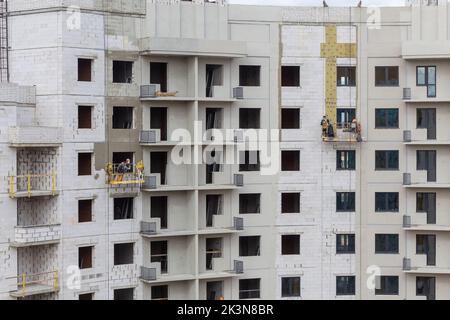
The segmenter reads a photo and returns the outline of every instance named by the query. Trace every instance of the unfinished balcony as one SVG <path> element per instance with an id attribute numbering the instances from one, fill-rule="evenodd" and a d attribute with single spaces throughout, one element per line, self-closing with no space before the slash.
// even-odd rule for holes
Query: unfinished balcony
<path id="1" fill-rule="evenodd" d="M 195 257 L 194 250 L 195 239 L 192 237 L 177 237 L 175 238 L 151 239 L 151 241 L 143 241 L 143 258 L 146 263 L 141 268 L 141 274 L 140 279 L 145 283 L 154 283 L 173 282 L 195 280 L 195 269 L 194 265 Z"/>
<path id="2" fill-rule="evenodd" d="M 61 225 L 56 224 L 54 225 L 47 225 L 25 226 L 19 226 L 15 227 L 14 238 L 12 242 L 10 243 L 11 247 L 19 247 L 40 246 L 45 245 L 56 244 L 61 241 Z"/>
<path id="3" fill-rule="evenodd" d="M 63 132 L 62 128 L 52 127 L 31 126 L 21 127 L 13 127 L 9 128 L 9 143 L 11 147 L 21 148 L 50 147 L 58 147 L 62 145 Z"/>
<path id="4" fill-rule="evenodd" d="M 436 139 L 436 129 L 434 126 L 434 130 L 430 131 L 430 130 L 425 128 L 423 129 L 419 129 L 407 130 L 403 131 L 403 141 L 405 145 L 410 146 L 445 146 L 450 145 L 450 141 L 443 141 Z"/>
<path id="5" fill-rule="evenodd" d="M 56 196 L 59 194 L 59 190 L 57 188 L 57 177 L 56 173 L 42 174 L 30 174 L 25 175 L 13 176 L 8 176 L 8 191 L 10 198 L 29 198 L 33 197 Z"/>
<path id="6" fill-rule="evenodd" d="M 57 270 L 49 272 L 34 274 L 21 274 L 13 278 L 16 283 L 12 286 L 14 287 L 10 292 L 10 296 L 17 299 L 24 299 L 29 298 L 33 296 L 45 295 L 50 294 L 54 294 L 58 292 L 60 288 L 59 272 Z"/>
<path id="7" fill-rule="evenodd" d="M 229 238 L 219 237 L 212 238 L 212 237 L 200 238 L 200 257 L 199 262 L 200 272 L 199 279 L 216 279 L 234 277 L 242 275 L 244 271 L 243 261 L 232 259 L 230 250 L 231 246 L 228 245 L 231 240 Z"/>
<path id="8" fill-rule="evenodd" d="M 199 190 L 209 191 L 216 190 L 233 190 L 238 189 L 244 186 L 244 175 L 237 172 L 236 166 L 231 164 L 222 164 L 223 160 L 219 156 L 216 151 L 216 155 L 219 157 L 214 163 L 215 158 L 207 159 L 207 164 L 203 164 L 199 166 Z"/>
<path id="9" fill-rule="evenodd" d="M 179 237 L 194 236 L 196 233 L 192 230 L 188 230 L 184 228 L 180 230 L 172 228 L 170 229 L 165 228 L 165 229 L 161 228 L 161 219 L 157 218 L 153 219 L 150 219 L 150 221 L 141 221 L 140 226 L 140 232 L 142 237 L 147 239 L 166 238 Z"/>

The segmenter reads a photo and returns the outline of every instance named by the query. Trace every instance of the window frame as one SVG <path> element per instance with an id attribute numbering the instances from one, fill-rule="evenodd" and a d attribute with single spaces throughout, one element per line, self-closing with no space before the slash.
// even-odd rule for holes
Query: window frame
<path id="1" fill-rule="evenodd" d="M 398 255 L 399 253 L 400 247 L 399 249 L 400 243 L 399 234 L 375 234 L 375 254 L 381 254 Z M 388 243 L 386 239 L 389 237 L 387 236 L 395 236 L 393 237 L 397 240 L 396 243 L 396 250 L 383 251 L 377 250 L 380 248 L 377 248 L 377 238 L 382 237 L 380 236 L 384 236 L 384 243 L 385 245 Z"/>
<path id="2" fill-rule="evenodd" d="M 239 87 L 253 87 L 258 88 L 256 87 L 261 87 L 261 76 L 262 66 L 260 65 L 240 65 L 238 66 L 239 74 Z M 258 83 L 254 85 L 243 84 L 242 80 L 243 81 L 244 80 L 241 75 L 242 70 L 240 70 L 245 68 L 256 68 L 258 72 L 258 78 L 256 82 Z"/>
<path id="3" fill-rule="evenodd" d="M 338 255 L 351 254 L 355 254 L 356 252 L 356 234 L 347 233 L 345 234 L 336 234 L 336 254 Z M 340 241 L 339 241 L 341 237 L 347 237 L 347 241 L 350 245 L 344 246 L 340 245 Z M 349 248 L 351 249 L 342 250 L 338 250 L 338 248 Z"/>
<path id="4" fill-rule="evenodd" d="M 400 193 L 398 192 L 375 192 L 375 212 L 378 213 L 399 213 L 400 211 Z M 379 210 L 377 206 L 378 200 L 377 196 L 381 196 L 382 195 L 386 196 L 383 200 L 385 206 L 383 210 Z M 396 208 L 392 209 L 389 208 L 390 199 L 388 198 L 393 195 L 396 195 Z"/>
<path id="5" fill-rule="evenodd" d="M 400 67 L 398 66 L 375 66 L 375 87 L 399 87 L 400 85 Z M 388 84 L 386 83 L 388 78 L 389 78 L 389 68 L 396 68 L 397 72 L 397 83 L 395 84 Z M 377 84 L 377 68 L 384 68 L 384 83 L 382 84 Z"/>
<path id="6" fill-rule="evenodd" d="M 355 66 L 337 66 L 336 69 L 336 75 L 337 75 L 336 79 L 337 87 L 356 87 L 357 81 L 357 67 Z M 345 84 L 343 85 L 341 84 L 338 77 L 339 75 L 339 69 L 346 69 L 345 75 L 346 74 L 345 79 L 346 77 Z M 352 80 L 355 82 L 350 82 L 351 77 L 349 71 L 349 69 L 354 69 L 354 77 L 356 77 Z"/>
<path id="7" fill-rule="evenodd" d="M 284 88 L 301 88 L 301 66 L 299 65 L 282 65 L 281 68 L 281 87 Z M 283 76 L 284 68 L 297 68 L 298 70 L 296 71 L 298 75 L 298 85 L 287 85 L 283 84 Z"/>
<path id="8" fill-rule="evenodd" d="M 339 171 L 355 171 L 356 169 L 356 150 L 336 150 L 336 170 Z M 340 159 L 342 158 L 341 154 L 345 154 L 344 164 L 345 163 L 346 164 L 344 167 L 340 166 L 341 162 Z M 353 154 L 354 156 L 353 163 L 351 161 L 349 154 Z M 354 164 L 352 165 L 354 166 L 350 165 L 350 164 Z"/>
<path id="9" fill-rule="evenodd" d="M 354 192 L 336 192 L 336 212 L 339 213 L 352 213 L 356 212 L 356 193 Z M 348 209 L 349 206 L 348 203 L 344 209 L 339 209 L 338 206 L 339 200 L 342 195 L 346 195 L 345 199 L 344 199 L 346 202 L 351 203 L 350 200 L 352 199 L 348 198 L 352 195 L 353 195 L 353 208 Z"/>
<path id="10" fill-rule="evenodd" d="M 400 154 L 399 150 L 375 150 L 375 171 L 399 171 L 400 167 Z M 388 165 L 390 161 L 389 162 L 389 157 L 386 156 L 384 161 L 386 165 L 386 167 L 377 167 L 377 154 L 382 152 L 386 154 L 390 153 L 394 153 L 397 154 L 397 160 L 396 167 L 389 167 Z"/>
<path id="11" fill-rule="evenodd" d="M 375 129 L 399 129 L 400 116 L 399 112 L 399 108 L 376 108 L 375 111 Z M 397 115 L 396 124 L 397 125 L 389 126 L 388 121 L 389 117 L 388 115 L 388 111 L 396 111 Z M 377 118 L 378 120 L 378 112 L 384 112 L 384 114 L 385 120 L 383 125 L 378 125 Z"/>
<path id="12" fill-rule="evenodd" d="M 299 276 L 284 276 L 282 277 L 281 278 L 281 298 L 297 298 L 301 297 L 301 277 Z M 284 294 L 285 290 L 283 290 L 284 286 L 286 280 L 293 280 L 298 281 L 298 294 L 296 292 L 293 294 L 286 295 Z M 294 288 L 297 287 L 297 285 L 296 283 L 288 285 L 290 288 Z"/>
<path id="13" fill-rule="evenodd" d="M 423 65 L 420 65 L 416 66 L 416 86 L 421 87 L 427 87 L 427 97 L 430 98 L 435 98 L 437 95 L 437 66 L 435 65 L 431 65 L 427 66 Z M 419 77 L 418 77 L 420 68 L 424 68 L 424 73 L 425 77 L 424 81 L 425 81 L 423 84 L 419 83 Z M 429 69 L 434 69 L 434 84 L 430 84 L 429 81 Z M 430 87 L 434 87 L 434 94 L 430 94 Z"/>
<path id="14" fill-rule="evenodd" d="M 375 295 L 378 296 L 398 296 L 400 291 L 399 280 L 399 276 L 380 275 L 378 280 L 376 280 L 380 282 L 380 288 L 375 288 Z M 390 292 L 382 291 L 387 289 L 387 286 L 384 285 L 387 284 L 387 283 L 389 279 L 396 279 L 396 284 L 397 284 L 395 292 L 394 291 Z"/>
<path id="15" fill-rule="evenodd" d="M 356 294 L 356 276 L 352 275 L 345 276 L 341 275 L 342 276 L 336 276 L 336 296 L 355 296 Z M 347 287 L 345 291 L 346 292 L 338 292 L 338 288 L 340 288 L 339 284 L 339 280 L 343 278 L 346 278 L 346 281 L 344 281 L 348 284 L 353 284 L 353 286 L 349 291 Z M 348 281 L 351 279 L 353 281 Z"/>

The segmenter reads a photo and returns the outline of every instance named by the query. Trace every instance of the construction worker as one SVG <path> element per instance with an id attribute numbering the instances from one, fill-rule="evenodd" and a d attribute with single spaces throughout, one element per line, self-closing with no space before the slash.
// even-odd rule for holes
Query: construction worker
<path id="1" fill-rule="evenodd" d="M 328 138 L 333 138 L 335 137 L 334 128 L 331 122 L 328 122 L 327 133 Z"/>
<path id="2" fill-rule="evenodd" d="M 329 120 L 328 122 L 327 116 L 323 116 L 323 118 L 321 122 L 322 132 L 322 137 L 326 137 L 327 135 L 329 124 Z"/>
<path id="3" fill-rule="evenodd" d="M 358 124 L 356 118 L 353 118 L 352 122 L 351 123 L 351 132 L 353 133 L 357 133 L 357 128 Z"/>

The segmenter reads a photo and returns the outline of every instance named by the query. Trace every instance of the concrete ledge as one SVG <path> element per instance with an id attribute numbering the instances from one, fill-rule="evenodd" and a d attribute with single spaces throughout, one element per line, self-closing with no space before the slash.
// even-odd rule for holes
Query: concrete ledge
<path id="1" fill-rule="evenodd" d="M 409 41 L 403 43 L 402 48 L 402 55 L 403 59 L 407 60 L 422 59 L 450 59 L 450 41 L 429 42 L 421 41 L 419 42 Z"/>
<path id="2" fill-rule="evenodd" d="M 234 58 L 243 57 L 247 56 L 247 47 L 246 42 L 226 40 L 210 40 L 198 39 L 176 38 L 145 38 L 140 40 L 140 49 L 142 55 L 170 55 L 201 56 L 225 57 Z"/>
<path id="3" fill-rule="evenodd" d="M 14 147 L 56 147 L 62 145 L 63 132 L 62 128 L 50 127 L 31 126 L 29 127 L 13 127 L 9 128 L 9 144 Z"/>

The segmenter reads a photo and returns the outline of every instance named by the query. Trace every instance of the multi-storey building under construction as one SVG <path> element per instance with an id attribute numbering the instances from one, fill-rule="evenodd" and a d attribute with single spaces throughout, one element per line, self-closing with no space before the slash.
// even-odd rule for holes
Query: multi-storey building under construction
<path id="1" fill-rule="evenodd" d="M 446 1 L 422 1 L 401 7 L 367 8 L 247 6 L 227 4 L 222 1 L 102 0 L 13 0 L 0 2 L 0 299 L 138 299 L 149 300 L 182 299 L 450 299 L 450 218 L 446 209 L 450 206 L 450 131 L 446 124 L 450 119 L 450 12 Z M 267 148 L 246 138 L 268 132 Z"/>

